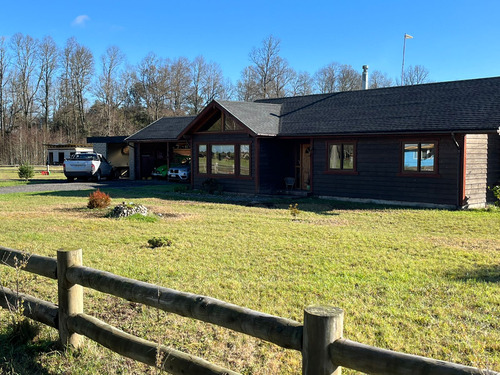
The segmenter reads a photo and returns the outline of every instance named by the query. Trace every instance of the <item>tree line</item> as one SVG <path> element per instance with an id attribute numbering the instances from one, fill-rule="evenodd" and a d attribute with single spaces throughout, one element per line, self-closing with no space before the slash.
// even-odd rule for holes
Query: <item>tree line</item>
<path id="1" fill-rule="evenodd" d="M 96 60 L 91 50 L 73 38 L 68 39 L 64 46 L 58 46 L 49 35 L 40 40 L 18 32 L 10 38 L 0 37 L 0 164 L 45 163 L 44 143 L 85 143 L 86 136 L 130 135 L 153 121 L 165 116 L 196 115 L 213 99 L 251 101 L 255 99 L 357 90 L 361 87 L 361 74 L 350 65 L 333 62 L 321 68 L 313 74 L 295 71 L 280 53 L 280 40 L 272 36 L 265 38 L 259 47 L 254 47 L 249 54 L 250 64 L 242 70 L 240 78 L 235 84 L 225 77 L 219 64 L 198 56 L 191 61 L 185 57 L 163 58 L 151 52 L 136 65 L 126 65 L 126 57 L 118 47 L 112 45 Z M 428 71 L 422 66 L 411 66 L 406 69 L 404 85 L 428 82 Z M 370 73 L 370 88 L 386 87 L 401 84 L 377 70 Z"/>

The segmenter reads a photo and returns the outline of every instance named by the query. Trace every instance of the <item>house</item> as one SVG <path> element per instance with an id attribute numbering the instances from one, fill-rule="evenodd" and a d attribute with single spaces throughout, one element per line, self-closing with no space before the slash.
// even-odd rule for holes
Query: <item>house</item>
<path id="1" fill-rule="evenodd" d="M 493 198 L 487 188 L 500 181 L 500 77 L 377 89 L 241 102 L 213 100 L 196 118 L 180 120 L 169 119 L 163 124 L 179 126 L 173 131 L 158 127 L 152 138 L 146 141 L 146 129 L 134 135 L 141 141 L 140 148 L 148 141 L 157 145 L 145 154 L 160 151 L 157 140 L 169 134 L 168 144 L 181 141 L 189 144 L 192 160 L 192 186 L 198 189 L 207 178 L 215 178 L 225 191 L 258 194 L 272 194 L 290 189 L 317 196 L 380 202 L 451 207 L 482 207 Z M 135 171 L 147 172 L 142 166 Z M 142 159 L 135 157 L 136 162 L 142 164 Z"/>
<path id="2" fill-rule="evenodd" d="M 47 148 L 47 165 L 62 165 L 65 159 L 69 158 L 73 155 L 77 153 L 84 152 L 92 152 L 93 150 L 92 146 L 87 144 L 44 144 Z"/>

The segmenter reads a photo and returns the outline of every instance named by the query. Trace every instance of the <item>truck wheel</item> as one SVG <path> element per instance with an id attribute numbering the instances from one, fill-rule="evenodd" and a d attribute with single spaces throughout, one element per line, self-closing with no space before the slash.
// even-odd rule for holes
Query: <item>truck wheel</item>
<path id="1" fill-rule="evenodd" d="M 69 182 L 73 182 L 75 178 L 73 177 L 67 177 L 67 181 Z"/>
<path id="2" fill-rule="evenodd" d="M 95 180 L 98 182 L 100 182 L 102 178 L 101 176 L 101 172 L 99 170 L 95 175 Z"/>

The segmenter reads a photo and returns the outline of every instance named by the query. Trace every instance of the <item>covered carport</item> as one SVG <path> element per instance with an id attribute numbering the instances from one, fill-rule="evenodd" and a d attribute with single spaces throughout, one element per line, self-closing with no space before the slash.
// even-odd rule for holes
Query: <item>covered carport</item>
<path id="1" fill-rule="evenodd" d="M 164 165 L 172 166 L 191 156 L 191 146 L 188 139 L 178 139 L 181 133 L 194 118 L 194 116 L 188 116 L 184 117 L 165 117 L 156 121 L 125 139 L 131 149 L 131 166 L 130 177 L 133 179 L 149 179 L 154 168 Z"/>

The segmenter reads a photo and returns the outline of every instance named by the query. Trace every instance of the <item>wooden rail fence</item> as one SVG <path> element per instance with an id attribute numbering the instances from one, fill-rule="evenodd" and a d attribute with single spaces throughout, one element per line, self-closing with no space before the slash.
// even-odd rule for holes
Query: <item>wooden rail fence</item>
<path id="1" fill-rule="evenodd" d="M 60 343 L 65 347 L 79 347 L 82 343 L 81 336 L 85 336 L 119 354 L 162 369 L 172 374 L 197 375 L 238 375 L 234 371 L 212 364 L 200 358 L 130 335 L 95 318 L 83 313 L 83 288 L 85 287 L 183 316 L 214 324 L 270 342 L 285 348 L 301 351 L 303 360 L 302 375 L 340 375 L 342 366 L 369 374 L 402 375 L 463 375 L 467 374 L 496 375 L 500 373 L 428 358 L 381 349 L 343 339 L 343 310 L 335 307 L 321 306 L 308 306 L 304 312 L 304 323 L 266 314 L 204 296 L 181 292 L 82 266 L 82 250 L 58 251 L 57 259 L 30 254 L 0 246 L 0 263 L 53 279 L 58 280 L 58 305 L 13 291 L 0 285 L 0 306 L 6 308 L 22 303 L 24 316 L 59 330 Z M 158 363 L 158 354 L 163 362 Z"/>

